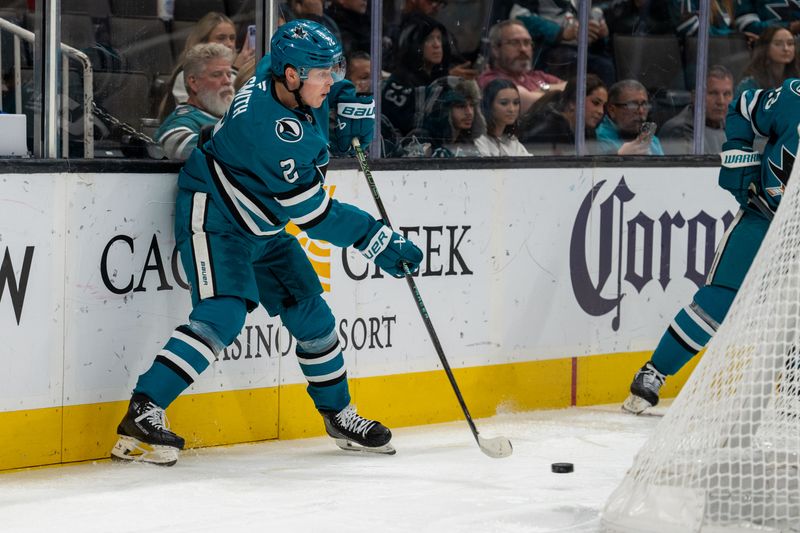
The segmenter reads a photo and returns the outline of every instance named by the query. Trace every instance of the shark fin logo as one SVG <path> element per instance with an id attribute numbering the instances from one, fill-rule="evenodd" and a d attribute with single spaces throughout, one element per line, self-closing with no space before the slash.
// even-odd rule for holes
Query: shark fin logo
<path id="1" fill-rule="evenodd" d="M 297 119 L 286 117 L 288 118 L 283 118 L 276 121 L 276 135 L 285 142 L 294 143 L 300 141 L 303 136 L 303 127 Z"/>
<path id="2" fill-rule="evenodd" d="M 316 240 L 310 238 L 292 222 L 286 225 L 286 232 L 295 236 L 305 252 L 314 269 L 318 276 L 324 292 L 331 292 L 331 253 L 332 245 L 326 241 Z M 335 186 L 325 187 L 325 189 L 330 197 L 333 197 Z"/>

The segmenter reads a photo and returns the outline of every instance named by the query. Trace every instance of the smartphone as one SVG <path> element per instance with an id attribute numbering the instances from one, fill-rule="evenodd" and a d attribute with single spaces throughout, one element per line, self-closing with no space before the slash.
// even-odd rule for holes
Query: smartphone
<path id="1" fill-rule="evenodd" d="M 639 137 L 640 141 L 645 142 L 650 142 L 656 131 L 657 126 L 655 122 L 643 122 L 640 129 Z"/>
<path id="2" fill-rule="evenodd" d="M 249 48 L 255 50 L 256 46 L 256 25 L 249 25 L 247 29 L 247 34 L 248 44 Z"/>

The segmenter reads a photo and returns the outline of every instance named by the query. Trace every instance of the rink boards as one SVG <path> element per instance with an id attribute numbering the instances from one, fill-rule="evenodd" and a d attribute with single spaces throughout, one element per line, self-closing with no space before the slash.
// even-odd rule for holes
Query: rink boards
<path id="1" fill-rule="evenodd" d="M 666 324 L 701 283 L 712 261 L 714 248 L 737 209 L 733 198 L 716 186 L 715 168 L 624 168 L 383 171 L 374 174 L 393 224 L 402 229 L 426 252 L 417 284 L 474 417 L 507 411 L 622 401 L 633 371 L 649 356 Z M 0 469 L 107 457 L 132 387 L 176 325 L 185 321 L 190 309 L 188 286 L 174 253 L 173 222 L 174 174 L 3 174 L 0 190 L 0 434 Z M 358 255 L 298 235 L 321 277 L 345 353 L 353 396 L 361 411 L 394 427 L 460 419 L 461 413 L 405 283 L 381 275 Z M 250 315 L 240 336 L 168 411 L 172 425 L 193 446 L 320 435 L 324 428 L 305 392 L 305 383 L 294 356 L 294 342 L 279 322 L 260 309 Z M 333 197 L 377 213 L 364 180 L 355 170 L 330 171 L 326 182 Z M 668 382 L 667 395 L 676 393 L 687 372 Z"/>

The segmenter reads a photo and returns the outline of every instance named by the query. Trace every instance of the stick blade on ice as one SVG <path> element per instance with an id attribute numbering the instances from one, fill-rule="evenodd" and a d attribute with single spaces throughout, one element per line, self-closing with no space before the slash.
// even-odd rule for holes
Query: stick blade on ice
<path id="1" fill-rule="evenodd" d="M 503 458 L 508 457 L 512 454 L 513 450 L 511 442 L 507 439 L 503 437 L 485 438 L 478 435 L 477 437 L 479 446 L 482 452 L 488 456 L 494 458 Z"/>

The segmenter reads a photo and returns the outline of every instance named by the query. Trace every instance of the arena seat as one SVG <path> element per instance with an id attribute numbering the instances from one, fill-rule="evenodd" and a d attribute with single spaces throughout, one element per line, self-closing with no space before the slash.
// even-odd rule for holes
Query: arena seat
<path id="1" fill-rule="evenodd" d="M 77 49 L 84 49 L 94 44 L 95 39 L 92 22 L 88 14 L 84 13 L 62 13 L 61 18 L 61 41 L 65 44 Z"/>
<path id="2" fill-rule="evenodd" d="M 174 60 L 169 36 L 162 21 L 156 18 L 133 18 L 111 17 L 111 45 L 125 57 L 134 70 L 140 70 L 148 73 L 153 76 L 159 73 L 170 72 L 174 65 Z"/>
<path id="3" fill-rule="evenodd" d="M 750 59 L 750 51 L 746 39 L 743 35 L 737 34 L 730 36 L 715 36 L 709 38 L 708 51 L 708 66 L 719 64 L 728 68 L 733 73 L 735 85 L 741 80 L 742 74 Z M 698 41 L 696 36 L 686 39 L 685 53 L 687 68 L 687 76 L 692 87 L 694 84 L 695 69 Z"/>
<path id="4" fill-rule="evenodd" d="M 147 117 L 150 113 L 150 102 L 149 98 L 150 84 L 150 79 L 148 75 L 142 72 L 94 72 L 94 97 L 98 104 L 111 114 L 120 120 L 131 124 L 134 128 L 139 129 L 141 125 L 141 118 Z"/>
<path id="5" fill-rule="evenodd" d="M 686 87 L 680 47 L 677 37 L 670 35 L 634 36 L 614 34 L 613 41 L 617 80 L 636 79 L 651 91 L 662 89 L 685 90 Z"/>
<path id="6" fill-rule="evenodd" d="M 158 0 L 110 0 L 111 11 L 111 15 L 117 17 L 134 17 L 153 18 L 158 16 Z"/>
<path id="7" fill-rule="evenodd" d="M 226 6 L 224 0 L 175 0 L 174 17 L 176 21 L 197 21 L 208 13 L 213 11 L 226 14 Z"/>

